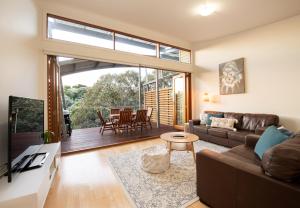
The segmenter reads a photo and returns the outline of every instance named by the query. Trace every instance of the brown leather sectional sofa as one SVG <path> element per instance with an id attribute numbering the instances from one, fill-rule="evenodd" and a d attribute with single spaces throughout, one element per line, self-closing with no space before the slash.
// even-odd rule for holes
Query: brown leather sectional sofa
<path id="1" fill-rule="evenodd" d="M 189 121 L 189 131 L 199 136 L 199 139 L 229 147 L 234 147 L 245 143 L 245 136 L 249 134 L 262 134 L 265 129 L 269 126 L 273 125 L 277 126 L 279 123 L 279 118 L 277 115 L 267 114 L 258 114 L 240 113 L 226 112 L 208 111 L 204 113 L 217 114 L 223 113 L 225 118 L 234 118 L 238 120 L 238 122 L 235 127 L 238 130 L 236 131 L 220 128 L 210 128 L 205 125 L 201 124 L 199 119 Z"/>
<path id="2" fill-rule="evenodd" d="M 202 150 L 196 154 L 197 186 L 197 194 L 201 201 L 215 208 L 300 208 L 300 137 L 290 139 L 268 150 L 268 156 L 264 156 L 262 161 L 255 155 L 254 150 L 256 143 L 259 139 L 259 135 L 247 135 L 245 144 L 237 146 L 226 152 L 222 153 L 218 153 L 208 150 Z M 268 171 L 274 175 L 270 176 L 264 172 Z M 293 175 L 293 181 L 286 180 L 291 178 Z"/>

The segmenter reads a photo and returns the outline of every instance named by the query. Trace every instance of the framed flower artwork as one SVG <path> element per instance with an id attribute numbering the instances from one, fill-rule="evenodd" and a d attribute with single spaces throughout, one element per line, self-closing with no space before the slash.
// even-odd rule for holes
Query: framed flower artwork
<path id="1" fill-rule="evenodd" d="M 245 85 L 244 64 L 244 58 L 238 58 L 240 59 L 233 60 L 219 65 L 219 83 L 220 95 L 236 94 L 245 93 Z"/>

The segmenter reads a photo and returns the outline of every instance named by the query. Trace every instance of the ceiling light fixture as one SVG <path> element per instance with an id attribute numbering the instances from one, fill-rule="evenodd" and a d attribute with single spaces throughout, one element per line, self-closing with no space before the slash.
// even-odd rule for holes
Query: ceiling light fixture
<path id="1" fill-rule="evenodd" d="M 198 11 L 198 13 L 202 16 L 208 16 L 212 14 L 216 11 L 216 5 L 214 4 L 209 3 L 205 3 L 205 4 L 199 6 Z"/>

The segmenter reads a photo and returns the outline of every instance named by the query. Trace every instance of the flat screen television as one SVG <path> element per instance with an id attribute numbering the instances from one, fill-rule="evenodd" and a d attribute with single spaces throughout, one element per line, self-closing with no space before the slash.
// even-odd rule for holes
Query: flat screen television
<path id="1" fill-rule="evenodd" d="M 10 96 L 9 99 L 8 127 L 8 181 L 11 182 L 13 173 L 21 172 L 28 160 L 32 159 L 32 156 L 38 152 L 44 142 L 43 141 L 42 135 L 44 131 L 44 100 L 39 100 L 20 97 Z"/>

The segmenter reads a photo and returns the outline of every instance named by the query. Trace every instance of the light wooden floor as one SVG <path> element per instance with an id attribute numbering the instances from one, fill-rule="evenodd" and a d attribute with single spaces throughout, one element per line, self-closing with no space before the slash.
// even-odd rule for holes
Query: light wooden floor
<path id="1" fill-rule="evenodd" d="M 45 208 L 114 208 L 124 208 L 131 207 L 131 205 L 122 186 L 118 180 L 114 175 L 107 159 L 107 154 L 114 154 L 149 147 L 153 145 L 163 143 L 160 139 L 153 139 L 155 140 L 150 140 L 101 149 L 92 151 L 63 156 L 61 165 L 57 175 L 54 179 L 54 183 L 50 190 L 45 204 Z M 207 206 L 198 201 L 191 205 L 189 208 L 203 208 Z"/>

